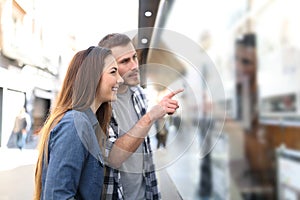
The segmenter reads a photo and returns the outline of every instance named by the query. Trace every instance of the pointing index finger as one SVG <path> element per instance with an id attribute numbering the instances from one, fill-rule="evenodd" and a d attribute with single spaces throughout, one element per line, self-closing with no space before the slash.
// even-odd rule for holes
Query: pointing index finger
<path id="1" fill-rule="evenodd" d="M 174 91 L 173 91 L 164 97 L 166 97 L 171 98 L 175 96 L 177 94 L 184 91 L 184 89 L 179 89 Z"/>

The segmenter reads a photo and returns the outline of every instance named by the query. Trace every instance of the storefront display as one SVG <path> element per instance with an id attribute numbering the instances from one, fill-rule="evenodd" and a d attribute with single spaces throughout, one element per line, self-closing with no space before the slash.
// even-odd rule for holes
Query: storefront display
<path id="1" fill-rule="evenodd" d="M 277 0 L 270 3 L 256 18 L 256 30 L 258 38 L 257 50 L 258 62 L 258 78 L 260 113 L 260 121 L 264 123 L 300 125 L 299 118 L 300 120 L 300 78 L 300 41 L 299 37 L 300 33 L 299 23 L 300 15 L 297 4 L 300 2 Z"/>
<path id="2" fill-rule="evenodd" d="M 299 175 L 300 167 L 300 151 L 293 150 L 287 149 L 283 147 L 284 148 L 279 148 L 277 151 L 277 171 L 278 191 L 278 199 L 281 200 L 281 199 L 296 200 L 300 198 L 300 173 Z"/>

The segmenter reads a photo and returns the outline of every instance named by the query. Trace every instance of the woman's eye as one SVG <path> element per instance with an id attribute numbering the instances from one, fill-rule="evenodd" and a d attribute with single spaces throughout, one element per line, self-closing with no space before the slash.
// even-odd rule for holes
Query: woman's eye
<path id="1" fill-rule="evenodd" d="M 111 70 L 111 74 L 113 74 L 117 72 L 118 70 L 115 68 Z"/>

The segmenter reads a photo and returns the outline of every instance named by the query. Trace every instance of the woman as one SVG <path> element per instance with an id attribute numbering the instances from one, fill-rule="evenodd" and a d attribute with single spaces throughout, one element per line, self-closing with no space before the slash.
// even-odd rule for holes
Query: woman
<path id="1" fill-rule="evenodd" d="M 116 96 L 119 85 L 123 80 L 118 73 L 118 66 L 111 54 L 110 50 L 99 47 L 91 47 L 86 50 L 78 52 L 73 58 L 70 64 L 63 83 L 61 91 L 56 100 L 56 104 L 52 109 L 51 113 L 41 131 L 41 135 L 38 160 L 36 169 L 35 180 L 35 199 L 100 199 L 103 181 L 103 174 L 102 141 L 105 141 L 105 134 L 111 115 L 111 108 L 110 101 L 116 100 Z"/>

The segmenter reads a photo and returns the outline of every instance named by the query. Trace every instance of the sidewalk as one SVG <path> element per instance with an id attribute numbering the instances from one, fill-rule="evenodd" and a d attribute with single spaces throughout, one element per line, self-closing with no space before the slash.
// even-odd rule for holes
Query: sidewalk
<path id="1" fill-rule="evenodd" d="M 178 131 L 173 127 L 170 129 L 167 141 L 167 149 L 156 149 L 156 140 L 153 138 L 151 138 L 152 145 L 154 150 L 154 158 L 158 172 L 158 179 L 163 199 L 173 199 L 196 200 L 201 199 L 198 195 L 199 184 L 200 176 L 200 168 L 199 149 L 200 147 L 198 134 L 196 128 L 189 126 L 179 130 L 184 130 L 184 134 L 182 131 Z"/>
<path id="2" fill-rule="evenodd" d="M 156 162 L 158 180 L 163 200 L 167 199 L 178 200 L 196 200 L 200 199 L 197 194 L 199 186 L 200 172 L 199 145 L 198 136 L 193 127 L 183 127 L 184 132 L 178 132 L 174 129 L 169 132 L 166 149 L 156 149 L 156 141 L 155 136 L 151 138 L 153 149 L 155 164 Z M 11 199 L 22 200 L 32 199 L 34 183 L 34 177 L 35 165 L 37 158 L 37 150 L 33 149 L 22 149 L 24 150 L 14 149 L 0 148 L 0 200 L 7 200 Z"/>
<path id="3" fill-rule="evenodd" d="M 0 186 L 1 184 L 0 191 L 0 200 L 29 200 L 33 198 L 34 184 L 34 179 L 35 165 L 37 158 L 37 150 L 29 149 L 22 149 L 24 150 L 14 149 L 0 148 Z"/>
<path id="4" fill-rule="evenodd" d="M 0 171 L 5 171 L 14 169 L 21 166 L 28 165 L 35 165 L 37 158 L 38 153 L 36 149 L 24 149 L 22 150 L 18 149 L 14 149 L 2 148 L 1 146 L 0 151 L 0 163 L 1 163 L 0 167 Z"/>

